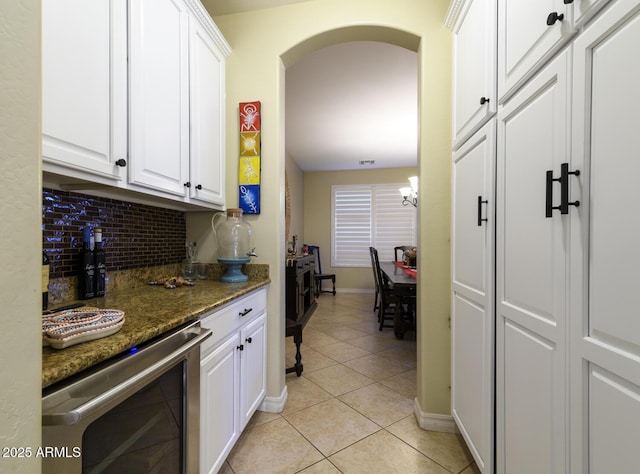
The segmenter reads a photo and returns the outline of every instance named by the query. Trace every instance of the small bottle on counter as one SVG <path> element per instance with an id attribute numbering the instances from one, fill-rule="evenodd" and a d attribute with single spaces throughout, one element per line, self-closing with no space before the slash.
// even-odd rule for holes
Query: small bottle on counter
<path id="1" fill-rule="evenodd" d="M 94 241 L 95 245 L 94 254 L 95 278 L 95 297 L 101 297 L 105 295 L 106 273 L 106 266 L 105 255 L 102 243 L 102 232 L 101 228 L 96 228 L 94 231 Z"/>
<path id="2" fill-rule="evenodd" d="M 95 277 L 94 256 L 93 251 L 91 248 L 91 227 L 85 227 L 83 233 L 83 246 L 81 250 L 80 259 L 79 292 L 80 299 L 89 299 L 95 297 Z"/>
<path id="3" fill-rule="evenodd" d="M 42 307 L 43 311 L 48 309 L 48 291 L 50 268 L 50 262 L 45 250 L 43 250 L 42 277 L 41 279 L 42 283 Z"/>

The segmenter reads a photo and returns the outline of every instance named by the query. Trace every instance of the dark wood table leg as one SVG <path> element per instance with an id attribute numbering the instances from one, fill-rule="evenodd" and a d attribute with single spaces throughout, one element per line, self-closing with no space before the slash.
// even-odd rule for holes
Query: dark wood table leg
<path id="1" fill-rule="evenodd" d="M 296 345 L 296 357 L 295 355 L 296 362 L 294 366 L 295 370 L 297 376 L 300 377 L 303 371 L 303 365 L 301 362 L 302 356 L 301 358 L 300 346 L 302 342 L 302 328 L 300 325 L 300 330 L 295 333 L 294 338 L 294 342 Z"/>
<path id="2" fill-rule="evenodd" d="M 287 332 L 293 334 L 294 342 L 296 346 L 296 354 L 295 359 L 296 361 L 293 367 L 286 368 L 285 373 L 290 373 L 295 372 L 298 377 L 300 377 L 303 371 L 303 365 L 301 362 L 302 357 L 301 356 L 300 346 L 302 342 L 302 324 L 297 323 L 295 326 L 287 328 Z"/>

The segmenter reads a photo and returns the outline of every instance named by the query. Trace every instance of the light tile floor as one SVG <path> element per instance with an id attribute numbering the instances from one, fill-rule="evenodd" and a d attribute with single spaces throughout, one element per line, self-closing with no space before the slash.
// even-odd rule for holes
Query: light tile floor
<path id="1" fill-rule="evenodd" d="M 416 393 L 416 343 L 414 333 L 407 333 L 404 340 L 395 339 L 392 329 L 378 330 L 375 314 L 372 310 L 374 295 L 339 293 L 335 296 L 322 294 L 318 300 L 318 308 L 303 332 L 302 359 L 304 370 L 301 378 L 292 373 L 286 376 L 288 398 L 284 411 L 279 414 L 256 412 L 220 471 L 225 474 L 318 473 L 400 473 L 459 473 L 470 474 L 479 472 L 461 437 L 455 434 L 425 431 L 418 427 L 412 410 Z M 291 338 L 286 338 L 287 367 L 293 365 L 296 350 Z"/>

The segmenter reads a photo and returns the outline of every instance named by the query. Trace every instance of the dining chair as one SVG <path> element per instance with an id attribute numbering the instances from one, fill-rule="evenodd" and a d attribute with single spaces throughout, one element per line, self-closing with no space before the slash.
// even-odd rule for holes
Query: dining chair
<path id="1" fill-rule="evenodd" d="M 413 246 L 396 246 L 395 248 L 394 246 L 394 251 L 395 261 L 397 262 L 402 261 L 402 256 L 406 250 L 410 250 L 415 247 Z M 401 257 L 399 260 L 398 256 L 399 252 Z"/>
<path id="2" fill-rule="evenodd" d="M 378 293 L 378 315 L 379 331 L 381 331 L 385 328 L 394 328 L 395 315 L 396 309 L 396 300 L 392 288 L 388 285 L 380 268 L 378 252 L 376 248 L 371 247 L 372 260 L 376 277 L 376 280 L 379 288 Z"/>
<path id="3" fill-rule="evenodd" d="M 381 283 L 379 280 L 379 276 L 374 257 L 374 251 L 377 250 L 373 247 L 369 247 L 370 256 L 371 262 L 374 278 L 374 288 L 375 292 L 374 299 L 374 306 L 373 311 L 377 311 L 379 307 L 380 301 Z"/>
<path id="4" fill-rule="evenodd" d="M 332 273 L 323 273 L 322 271 L 320 255 L 320 250 L 319 246 L 312 245 L 308 245 L 309 252 L 315 256 L 315 261 L 316 267 L 314 270 L 314 280 L 315 296 L 318 297 L 320 293 L 324 292 L 327 293 L 331 293 L 335 296 L 336 292 L 335 285 L 336 279 L 336 275 Z M 322 290 L 322 282 L 325 280 L 331 280 L 332 284 L 332 290 Z"/>

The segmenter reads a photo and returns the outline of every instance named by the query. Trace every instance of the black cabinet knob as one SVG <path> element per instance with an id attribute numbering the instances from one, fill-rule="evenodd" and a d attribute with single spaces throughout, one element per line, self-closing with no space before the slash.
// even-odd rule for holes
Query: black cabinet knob
<path id="1" fill-rule="evenodd" d="M 573 0 L 563 0 L 563 3 L 566 5 L 573 3 Z"/>
<path id="2" fill-rule="evenodd" d="M 244 349 L 244 345 L 243 344 L 239 344 L 241 345 L 237 346 L 237 349 L 241 351 L 245 350 Z"/>
<path id="3" fill-rule="evenodd" d="M 245 342 L 250 343 L 252 342 L 252 338 L 250 337 L 249 337 L 245 339 Z"/>
<path id="4" fill-rule="evenodd" d="M 196 185 L 196 189 L 199 190 L 203 189 L 202 188 L 202 186 L 203 185 L 200 184 Z"/>
<path id="5" fill-rule="evenodd" d="M 483 105 L 490 102 L 490 99 L 486 97 L 481 97 L 480 101 L 480 105 Z"/>
<path id="6" fill-rule="evenodd" d="M 116 161 L 115 164 L 116 165 L 120 167 L 125 167 L 127 162 L 126 161 L 126 160 L 121 158 Z"/>
<path id="7" fill-rule="evenodd" d="M 560 13 L 559 15 L 557 12 L 553 12 L 548 15 L 547 20 L 546 22 L 548 26 L 552 26 L 554 24 L 558 21 L 562 21 L 564 18 L 564 14 Z"/>
<path id="8" fill-rule="evenodd" d="M 188 188 L 192 187 L 191 186 L 191 183 L 190 182 L 186 182 L 185 184 L 184 182 L 184 186 Z"/>

